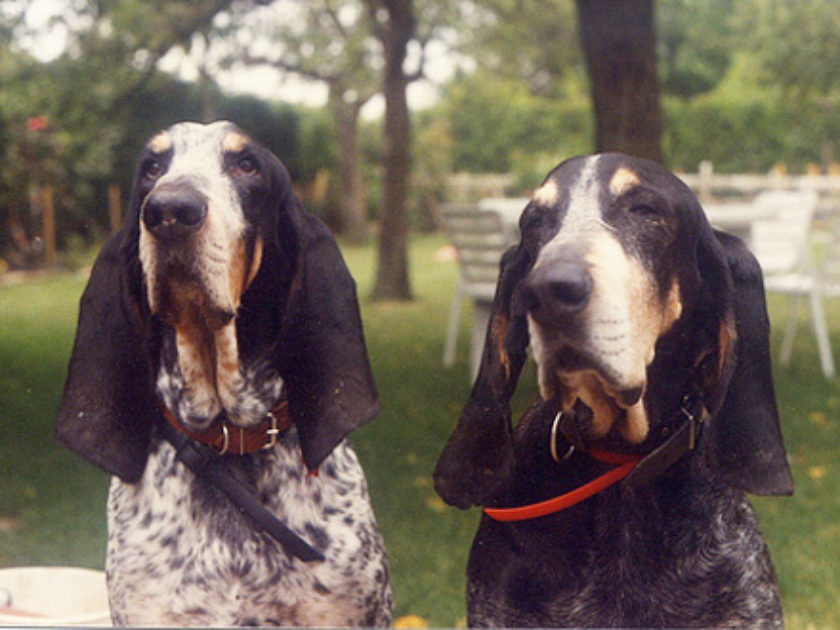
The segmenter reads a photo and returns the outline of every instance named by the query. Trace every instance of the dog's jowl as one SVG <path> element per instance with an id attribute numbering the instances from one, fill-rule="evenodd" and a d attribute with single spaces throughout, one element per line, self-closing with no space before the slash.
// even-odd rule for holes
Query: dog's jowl
<path id="1" fill-rule="evenodd" d="M 436 467 L 434 485 L 443 498 L 453 505 L 486 507 L 469 557 L 467 595 L 469 622 L 477 626 L 733 626 L 782 625 L 782 614 L 774 570 L 747 494 L 789 494 L 793 487 L 781 434 L 769 361 L 768 323 L 760 267 L 740 239 L 712 230 L 697 199 L 679 179 L 655 163 L 614 153 L 570 159 L 551 172 L 523 211 L 520 222 L 521 242 L 504 255 L 479 374 L 469 399 Z M 513 428 L 508 407 L 529 347 L 536 362 L 540 396 Z"/>
<path id="2" fill-rule="evenodd" d="M 378 401 L 367 356 L 354 285 L 331 234 L 319 220 L 303 211 L 293 193 L 288 173 L 276 157 L 229 122 L 209 124 L 179 123 L 149 140 L 138 162 L 126 225 L 103 246 L 82 299 L 77 334 L 57 423 L 57 436 L 71 448 L 113 475 L 108 503 L 107 579 L 113 621 L 120 625 L 315 625 L 319 626 L 382 625 L 390 622 L 391 598 L 386 557 L 368 497 L 365 476 L 345 436 L 377 415 Z"/>

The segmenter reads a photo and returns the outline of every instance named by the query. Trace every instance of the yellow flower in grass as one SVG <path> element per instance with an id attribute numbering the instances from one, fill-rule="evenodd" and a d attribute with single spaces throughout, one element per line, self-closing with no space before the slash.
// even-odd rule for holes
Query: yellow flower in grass
<path id="1" fill-rule="evenodd" d="M 437 513 L 442 513 L 447 510 L 447 506 L 437 495 L 433 495 L 428 498 L 426 502 L 426 506 L 431 510 Z"/>
<path id="2" fill-rule="evenodd" d="M 821 411 L 814 411 L 809 414 L 809 420 L 813 423 L 817 425 L 822 426 L 826 425 L 828 421 L 827 414 Z"/>
<path id="3" fill-rule="evenodd" d="M 407 615 L 396 619 L 393 623 L 393 628 L 428 628 L 428 622 L 423 618 L 417 615 Z"/>
<path id="4" fill-rule="evenodd" d="M 428 488 L 432 486 L 432 480 L 429 476 L 421 475 L 414 478 L 414 486 L 420 488 Z"/>
<path id="5" fill-rule="evenodd" d="M 825 476 L 827 472 L 827 467 L 820 465 L 815 465 L 808 468 L 808 474 L 811 479 L 815 481 L 819 481 Z"/>

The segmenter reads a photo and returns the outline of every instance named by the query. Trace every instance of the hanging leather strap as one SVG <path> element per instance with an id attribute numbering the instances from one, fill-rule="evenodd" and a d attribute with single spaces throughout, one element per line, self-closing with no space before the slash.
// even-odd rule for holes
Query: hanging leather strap
<path id="1" fill-rule="evenodd" d="M 290 555 L 305 562 L 322 561 L 326 558 L 294 532 L 261 504 L 232 474 L 227 461 L 211 449 L 191 439 L 167 422 L 158 422 L 162 436 L 176 449 L 177 459 L 190 469 L 194 474 L 220 490 L 241 513 L 245 514 L 267 533 L 273 537 Z"/>

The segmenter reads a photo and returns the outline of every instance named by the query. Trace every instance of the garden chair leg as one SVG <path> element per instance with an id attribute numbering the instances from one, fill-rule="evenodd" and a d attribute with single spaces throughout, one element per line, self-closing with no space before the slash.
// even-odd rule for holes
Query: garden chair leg
<path id="1" fill-rule="evenodd" d="M 786 325 L 781 348 L 780 359 L 781 365 L 787 367 L 790 363 L 793 347 L 794 338 L 795 338 L 799 314 L 801 310 L 800 305 L 800 300 L 798 296 L 790 296 L 788 299 Z"/>
<path id="2" fill-rule="evenodd" d="M 823 374 L 828 378 L 832 378 L 835 374 L 835 370 L 831 346 L 823 307 L 821 291 L 818 287 L 811 291 L 809 295 L 812 319 L 817 340 L 818 347 Z"/>
<path id="3" fill-rule="evenodd" d="M 473 324 L 471 333 L 470 354 L 470 370 L 471 382 L 477 377 L 492 309 L 492 302 L 480 300 L 474 300 Z"/>
<path id="4" fill-rule="evenodd" d="M 443 363 L 444 367 L 450 367 L 454 364 L 456 347 L 460 321 L 462 305 L 464 296 L 461 292 L 460 283 L 454 292 L 451 304 L 443 357 Z"/>

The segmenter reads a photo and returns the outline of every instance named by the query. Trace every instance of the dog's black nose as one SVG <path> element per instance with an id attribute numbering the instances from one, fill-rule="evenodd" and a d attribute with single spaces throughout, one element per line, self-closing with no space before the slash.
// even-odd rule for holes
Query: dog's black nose
<path id="1" fill-rule="evenodd" d="M 584 267 L 573 262 L 551 261 L 534 268 L 526 279 L 524 290 L 526 306 L 531 314 L 540 322 L 546 324 L 559 323 L 564 317 L 582 310 L 588 302 L 592 289 L 592 278 Z"/>
<path id="2" fill-rule="evenodd" d="M 171 240 L 181 238 L 197 230 L 204 223 L 207 213 L 207 203 L 205 198 L 195 190 L 188 188 L 176 187 L 163 187 L 152 192 L 145 201 L 143 208 L 142 219 L 145 225 L 154 236 L 162 240 Z"/>

